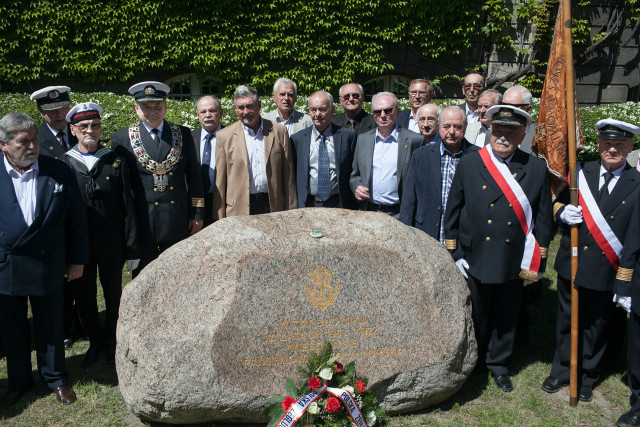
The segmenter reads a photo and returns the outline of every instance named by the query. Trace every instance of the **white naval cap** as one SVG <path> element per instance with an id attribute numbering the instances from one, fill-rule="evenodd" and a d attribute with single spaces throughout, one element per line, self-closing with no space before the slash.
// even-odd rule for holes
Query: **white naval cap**
<path id="1" fill-rule="evenodd" d="M 66 117 L 66 121 L 73 124 L 86 120 L 90 120 L 95 118 L 99 118 L 103 112 L 103 108 L 97 104 L 92 102 L 86 102 L 75 105 L 67 114 Z"/>
<path id="2" fill-rule="evenodd" d="M 135 102 L 163 101 L 166 100 L 166 96 L 170 91 L 170 87 L 163 83 L 155 81 L 148 81 L 142 82 L 133 85 L 129 88 L 128 92 L 135 97 Z"/>
<path id="3" fill-rule="evenodd" d="M 610 118 L 598 120 L 595 127 L 598 132 L 598 137 L 606 139 L 624 139 L 631 138 L 635 135 L 640 134 L 640 127 L 629 123 Z"/>
<path id="4" fill-rule="evenodd" d="M 508 126 L 526 126 L 532 123 L 533 119 L 531 115 L 522 109 L 516 107 L 505 105 L 494 105 L 488 109 L 486 114 L 492 125 L 494 124 Z"/>
<path id="5" fill-rule="evenodd" d="M 33 92 L 30 96 L 30 99 L 36 101 L 39 108 L 43 110 L 53 110 L 68 106 L 71 104 L 69 93 L 71 89 L 67 86 L 49 86 Z"/>

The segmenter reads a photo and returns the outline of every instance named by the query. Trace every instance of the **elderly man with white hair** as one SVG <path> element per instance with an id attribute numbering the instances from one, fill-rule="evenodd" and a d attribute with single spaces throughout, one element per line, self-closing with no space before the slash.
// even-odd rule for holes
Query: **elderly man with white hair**
<path id="1" fill-rule="evenodd" d="M 292 80 L 285 78 L 279 78 L 275 83 L 273 89 L 273 99 L 277 106 L 276 110 L 271 111 L 263 115 L 264 118 L 278 124 L 281 124 L 285 126 L 289 135 L 290 136 L 312 125 L 313 124 L 310 116 L 294 109 L 297 98 L 297 84 Z"/>

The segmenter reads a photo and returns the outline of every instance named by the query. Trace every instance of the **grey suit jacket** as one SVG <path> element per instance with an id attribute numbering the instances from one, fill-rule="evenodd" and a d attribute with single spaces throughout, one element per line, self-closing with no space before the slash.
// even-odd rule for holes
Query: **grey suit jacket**
<path id="1" fill-rule="evenodd" d="M 466 130 L 464 138 L 472 144 L 476 145 L 475 144 L 476 139 L 482 127 L 482 123 L 480 121 L 468 124 Z M 483 145 L 478 147 L 482 148 L 482 146 L 487 145 L 490 141 L 490 129 L 485 135 L 485 140 Z"/>
<path id="2" fill-rule="evenodd" d="M 519 147 L 523 151 L 529 154 L 533 153 L 532 152 L 532 142 L 535 135 L 536 125 L 537 124 L 534 122 L 527 126 L 525 136 Z"/>
<path id="3" fill-rule="evenodd" d="M 354 157 L 352 171 L 349 183 L 352 192 L 355 194 L 356 188 L 361 185 L 368 188 L 370 185 L 371 174 L 377 128 L 358 136 Z M 409 168 L 412 153 L 424 144 L 424 138 L 421 134 L 417 134 L 405 128 L 398 128 L 398 150 L 397 169 L 398 193 L 401 199 L 404 184 Z M 366 210 L 368 202 L 360 202 L 360 210 Z"/>
<path id="4" fill-rule="evenodd" d="M 313 124 L 310 116 L 294 109 L 293 113 L 292 126 L 292 130 L 290 136 L 310 126 Z M 264 114 L 262 117 L 275 123 L 279 123 L 277 121 L 278 114 L 277 109 Z"/>

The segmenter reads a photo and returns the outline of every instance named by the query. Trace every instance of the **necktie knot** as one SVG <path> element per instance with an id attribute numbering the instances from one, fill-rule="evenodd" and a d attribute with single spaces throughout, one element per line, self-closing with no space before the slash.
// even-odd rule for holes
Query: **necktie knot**
<path id="1" fill-rule="evenodd" d="M 154 139 L 158 139 L 159 141 L 159 129 L 155 128 L 152 129 L 152 134 Z"/>
<path id="2" fill-rule="evenodd" d="M 66 141 L 65 140 L 65 134 L 63 131 L 59 131 L 56 135 L 56 137 L 64 149 L 68 149 L 69 148 Z"/>
<path id="3" fill-rule="evenodd" d="M 614 174 L 611 172 L 606 172 L 604 175 L 604 183 L 599 192 L 599 200 L 601 204 L 608 198 L 610 194 L 609 191 L 609 184 L 614 177 Z"/>

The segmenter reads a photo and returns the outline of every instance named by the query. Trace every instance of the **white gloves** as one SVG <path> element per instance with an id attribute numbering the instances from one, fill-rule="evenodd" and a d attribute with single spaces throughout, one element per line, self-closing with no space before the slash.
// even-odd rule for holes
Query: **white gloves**
<path id="1" fill-rule="evenodd" d="M 565 206 L 563 211 L 560 215 L 560 220 L 569 225 L 573 225 L 578 224 L 583 222 L 582 210 L 582 206 L 574 206 L 570 204 Z"/>
<path id="2" fill-rule="evenodd" d="M 630 296 L 619 296 L 616 294 L 614 294 L 613 301 L 617 303 L 618 304 L 616 305 L 621 307 L 628 312 L 630 313 L 632 300 Z"/>
<path id="3" fill-rule="evenodd" d="M 127 260 L 126 263 L 126 267 L 128 271 L 132 271 L 136 269 L 138 267 L 140 260 L 141 259 L 135 259 L 131 260 Z"/>
<path id="4" fill-rule="evenodd" d="M 455 262 L 456 265 L 462 274 L 465 279 L 468 278 L 467 270 L 469 269 L 469 265 L 465 259 L 461 258 Z"/>

